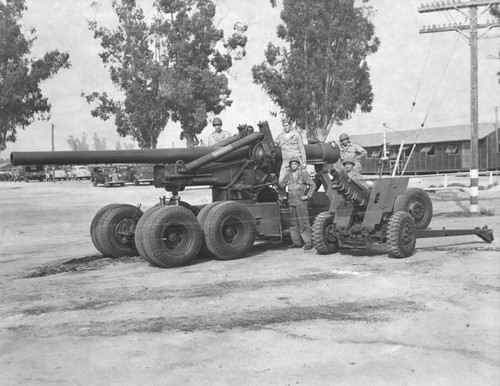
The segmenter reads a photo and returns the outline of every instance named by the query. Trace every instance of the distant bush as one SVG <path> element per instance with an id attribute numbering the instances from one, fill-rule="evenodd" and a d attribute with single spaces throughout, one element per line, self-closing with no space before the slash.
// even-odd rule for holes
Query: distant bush
<path id="1" fill-rule="evenodd" d="M 454 182 L 455 183 L 451 183 L 446 186 L 450 187 L 468 187 L 468 186 L 462 183 Z"/>

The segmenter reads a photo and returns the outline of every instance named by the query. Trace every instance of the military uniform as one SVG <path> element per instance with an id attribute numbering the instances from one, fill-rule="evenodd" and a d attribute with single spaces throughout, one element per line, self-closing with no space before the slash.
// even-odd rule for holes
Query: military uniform
<path id="1" fill-rule="evenodd" d="M 210 135 L 208 139 L 208 146 L 213 146 L 222 141 L 231 137 L 231 134 L 227 131 L 222 130 L 219 132 L 215 131 L 211 134 Z"/>
<path id="2" fill-rule="evenodd" d="M 292 130 L 288 133 L 283 132 L 276 138 L 275 143 L 276 145 L 281 147 L 282 159 L 282 165 L 279 174 L 279 179 L 282 183 L 284 177 L 286 176 L 290 169 L 289 165 L 291 158 L 298 158 L 301 165 L 305 165 L 306 161 L 306 157 L 305 150 L 301 134 L 296 131 Z"/>
<path id="3" fill-rule="evenodd" d="M 354 159 L 354 169 L 361 173 L 362 167 L 360 162 L 361 158 L 366 157 L 367 152 L 364 148 L 357 144 L 349 143 L 345 146 L 340 143 L 340 155 L 342 160 L 349 158 Z"/>
<path id="4" fill-rule="evenodd" d="M 288 186 L 288 199 L 290 210 L 290 233 L 294 247 L 301 246 L 303 240 L 305 244 L 305 248 L 309 249 L 312 247 L 311 232 L 308 209 L 308 200 L 300 200 L 304 196 L 311 198 L 315 190 L 315 184 L 310 175 L 300 167 L 296 172 L 289 172 L 283 179 L 281 186 L 284 187 Z M 291 162 L 295 161 L 298 162 L 298 158 L 292 158 Z"/>

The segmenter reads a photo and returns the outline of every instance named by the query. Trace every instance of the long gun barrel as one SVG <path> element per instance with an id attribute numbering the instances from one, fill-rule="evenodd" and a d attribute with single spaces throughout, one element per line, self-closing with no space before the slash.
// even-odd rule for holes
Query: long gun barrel
<path id="1" fill-rule="evenodd" d="M 88 165 L 104 163 L 140 163 L 163 164 L 175 163 L 180 160 L 187 163 L 197 160 L 209 154 L 218 149 L 224 149 L 225 147 L 203 147 L 160 149 L 138 150 L 112 150 L 90 151 L 54 151 L 12 152 L 10 156 L 11 165 Z M 315 144 L 313 145 L 305 145 L 306 156 L 309 163 L 335 163 L 339 157 L 338 149 L 334 148 L 326 144 Z M 228 154 L 227 161 L 242 158 L 240 153 L 234 155 Z M 281 162 L 281 152 L 278 150 L 276 154 L 276 160 Z"/>

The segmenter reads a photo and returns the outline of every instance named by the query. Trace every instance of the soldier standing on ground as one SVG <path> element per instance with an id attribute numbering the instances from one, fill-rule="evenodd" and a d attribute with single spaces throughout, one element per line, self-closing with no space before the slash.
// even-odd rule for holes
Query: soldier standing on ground
<path id="1" fill-rule="evenodd" d="M 362 168 L 360 161 L 361 159 L 367 156 L 367 152 L 364 148 L 357 144 L 350 143 L 349 137 L 346 133 L 342 133 L 339 138 L 340 146 L 340 155 L 343 162 L 346 158 L 350 158 L 354 160 L 354 168 L 361 174 Z"/>
<path id="2" fill-rule="evenodd" d="M 222 130 L 222 121 L 219 117 L 215 117 L 212 122 L 213 127 L 214 125 L 215 131 L 209 136 L 208 141 L 208 146 L 213 146 L 222 141 L 231 137 L 231 134 L 227 131 Z"/>
<path id="3" fill-rule="evenodd" d="M 276 138 L 275 143 L 276 145 L 281 147 L 282 159 L 282 165 L 279 174 L 280 183 L 290 170 L 289 163 L 292 158 L 298 158 L 302 166 L 306 164 L 306 154 L 301 134 L 296 131 L 291 129 L 290 123 L 288 119 L 282 119 L 283 128 L 283 132 Z"/>
<path id="4" fill-rule="evenodd" d="M 290 209 L 290 233 L 293 243 L 291 248 L 300 248 L 304 242 L 304 250 L 308 250 L 313 249 L 311 237 L 311 229 L 308 210 L 308 201 L 312 196 L 315 190 L 315 184 L 309 174 L 302 169 L 300 159 L 294 156 L 289 162 L 290 171 L 283 179 L 280 185 L 284 188 L 288 185 L 288 201 Z"/>

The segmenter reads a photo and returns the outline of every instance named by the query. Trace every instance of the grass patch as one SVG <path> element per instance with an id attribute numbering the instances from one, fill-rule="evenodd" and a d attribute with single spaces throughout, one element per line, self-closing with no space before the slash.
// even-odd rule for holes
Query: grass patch
<path id="1" fill-rule="evenodd" d="M 477 215 L 478 214 L 473 213 L 468 209 L 461 211 L 455 211 L 451 214 L 456 217 L 469 217 Z M 494 216 L 495 213 L 493 209 L 482 207 L 481 207 L 479 211 L 478 215 L 483 216 Z"/>

